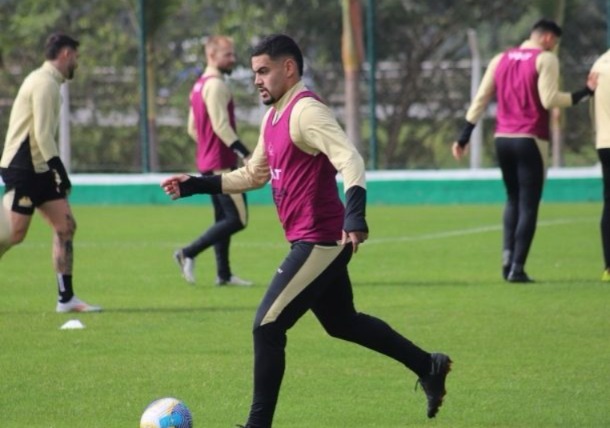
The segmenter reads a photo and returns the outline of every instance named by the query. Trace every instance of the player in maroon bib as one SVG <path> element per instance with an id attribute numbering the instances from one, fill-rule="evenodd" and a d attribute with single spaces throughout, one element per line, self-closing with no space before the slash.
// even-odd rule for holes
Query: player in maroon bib
<path id="1" fill-rule="evenodd" d="M 587 78 L 587 86 L 572 93 L 559 91 L 559 64 L 556 55 L 552 52 L 562 33 L 561 28 L 553 21 L 542 19 L 535 23 L 528 39 L 519 46 L 497 54 L 490 62 L 477 92 L 466 115 L 466 121 L 461 133 L 452 146 L 453 156 L 459 160 L 464 154 L 476 123 L 485 113 L 487 105 L 495 94 L 497 104 L 495 138 L 496 153 L 507 196 L 503 217 L 502 277 L 510 283 L 529 283 L 534 281 L 525 271 L 525 266 L 534 236 L 546 172 L 550 131 L 549 126 L 549 109 L 574 105 L 594 92 L 593 81 Z"/>
<path id="2" fill-rule="evenodd" d="M 445 380 L 451 365 L 451 359 L 445 354 L 426 352 L 398 333 L 382 320 L 359 312 L 355 309 L 348 265 L 351 258 L 368 236 L 368 227 L 365 219 L 366 191 L 364 162 L 339 125 L 329 109 L 301 82 L 303 59 L 300 49 L 292 39 L 282 34 L 266 37 L 252 52 L 252 63 L 256 85 L 263 103 L 272 106 L 264 117 L 258 144 L 246 166 L 230 173 L 209 177 L 174 176 L 164 181 L 161 186 L 174 199 L 198 193 L 232 193 L 261 187 L 270 181 L 274 201 L 291 250 L 277 270 L 257 310 L 253 327 L 254 349 L 254 394 L 246 428 L 271 428 L 285 367 L 285 351 L 288 331 L 307 311 L 312 311 L 329 335 L 363 346 L 396 360 L 418 376 L 428 400 L 427 417 L 436 416 L 445 394 Z M 346 203 L 344 207 L 339 197 L 336 176 L 337 170 L 343 177 Z"/>

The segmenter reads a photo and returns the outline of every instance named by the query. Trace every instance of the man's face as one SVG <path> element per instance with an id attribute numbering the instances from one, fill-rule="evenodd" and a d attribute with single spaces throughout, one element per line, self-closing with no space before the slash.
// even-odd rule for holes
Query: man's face
<path id="1" fill-rule="evenodd" d="M 555 34 L 551 32 L 548 32 L 543 34 L 542 39 L 542 45 L 544 50 L 548 51 L 552 51 L 555 47 L 557 44 L 559 39 Z"/>
<path id="2" fill-rule="evenodd" d="M 78 67 L 78 51 L 69 47 L 65 47 L 61 53 L 62 65 L 62 73 L 66 79 L 70 80 L 74 77 L 75 71 Z"/>
<path id="3" fill-rule="evenodd" d="M 286 58 L 280 58 L 276 60 L 272 60 L 267 54 L 252 57 L 251 61 L 254 74 L 254 83 L 259 92 L 261 100 L 265 105 L 271 105 L 281 98 L 286 92 L 288 88 L 286 61 L 290 60 Z"/>
<path id="4" fill-rule="evenodd" d="M 233 44 L 229 42 L 223 42 L 216 48 L 212 54 L 213 59 L 216 66 L 221 72 L 225 74 L 230 75 L 234 67 L 236 62 L 236 58 Z"/>

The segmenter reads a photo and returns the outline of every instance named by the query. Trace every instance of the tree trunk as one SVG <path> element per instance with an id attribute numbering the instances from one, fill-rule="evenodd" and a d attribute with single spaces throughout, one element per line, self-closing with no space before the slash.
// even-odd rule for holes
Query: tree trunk
<path id="1" fill-rule="evenodd" d="M 159 172 L 160 168 L 159 162 L 158 143 L 158 138 L 156 124 L 156 75 L 154 63 L 154 59 L 155 55 L 154 50 L 154 45 L 151 39 L 148 39 L 146 44 L 147 50 L 147 60 L 146 71 L 147 85 L 148 117 L 146 118 L 149 132 L 149 164 L 151 172 Z"/>
<path id="2" fill-rule="evenodd" d="M 362 154 L 362 149 L 360 122 L 360 106 L 359 77 L 364 48 L 363 47 L 362 10 L 360 0 L 342 0 L 343 22 L 342 45 L 342 57 L 345 79 L 345 126 L 348 137 L 356 147 Z"/>
<path id="3" fill-rule="evenodd" d="M 563 113 L 561 109 L 556 107 L 550 110 L 551 121 L 550 125 L 551 131 L 552 161 L 552 166 L 556 168 L 563 166 L 563 153 L 562 155 L 563 138 L 562 119 Z M 565 0 L 560 0 L 553 4 L 555 5 L 554 15 L 558 25 L 563 26 L 565 14 L 566 2 Z M 556 53 L 559 54 L 559 49 L 560 45 L 558 42 L 556 49 Z"/>

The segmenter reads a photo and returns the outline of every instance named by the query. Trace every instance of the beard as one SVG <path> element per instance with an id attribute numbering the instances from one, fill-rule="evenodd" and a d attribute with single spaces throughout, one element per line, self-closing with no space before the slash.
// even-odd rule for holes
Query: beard
<path id="1" fill-rule="evenodd" d="M 266 105 L 271 105 L 275 103 L 277 101 L 276 100 L 270 93 L 270 92 L 265 89 L 264 88 L 264 92 L 259 92 L 259 95 L 263 104 Z M 263 95 L 264 94 L 268 95 L 268 98 L 264 98 Z"/>
<path id="2" fill-rule="evenodd" d="M 225 75 L 230 76 L 233 70 L 232 68 L 226 67 L 220 67 L 218 68 L 221 73 Z"/>
<path id="3" fill-rule="evenodd" d="M 72 80 L 74 78 L 75 72 L 75 67 L 71 67 L 67 69 L 68 75 L 66 77 L 67 80 Z"/>

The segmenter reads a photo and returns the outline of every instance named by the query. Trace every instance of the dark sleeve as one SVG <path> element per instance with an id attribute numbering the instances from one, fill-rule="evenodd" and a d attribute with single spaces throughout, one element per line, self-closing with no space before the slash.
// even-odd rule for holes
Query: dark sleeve
<path id="1" fill-rule="evenodd" d="M 584 98 L 588 96 L 591 96 L 595 93 L 589 87 L 585 86 L 584 88 L 579 90 L 572 93 L 571 92 L 572 101 L 572 105 L 574 105 L 578 103 Z"/>
<path id="2" fill-rule="evenodd" d="M 240 140 L 236 140 L 235 142 L 230 145 L 230 149 L 238 156 L 242 159 L 246 158 L 250 155 L 250 151 L 247 148 Z"/>
<path id="3" fill-rule="evenodd" d="M 55 174 L 55 178 L 58 186 L 61 190 L 65 191 L 71 189 L 71 183 L 68 177 L 67 172 L 61 160 L 58 156 L 50 158 L 47 164 L 51 171 Z"/>
<path id="4" fill-rule="evenodd" d="M 467 121 L 466 120 L 461 132 L 457 140 L 458 144 L 462 147 L 466 146 L 468 144 L 471 137 L 472 132 L 475 126 L 475 124 L 473 124 Z"/>
<path id="5" fill-rule="evenodd" d="M 343 228 L 345 232 L 350 232 L 359 231 L 368 233 L 368 227 L 365 219 L 366 201 L 366 189 L 359 186 L 351 186 L 346 193 L 346 204 L 344 224 Z"/>
<path id="6" fill-rule="evenodd" d="M 185 181 L 179 183 L 180 197 L 187 197 L 196 194 L 218 194 L 222 193 L 222 182 L 221 175 L 212 175 L 208 176 L 196 177 L 191 176 Z"/>

